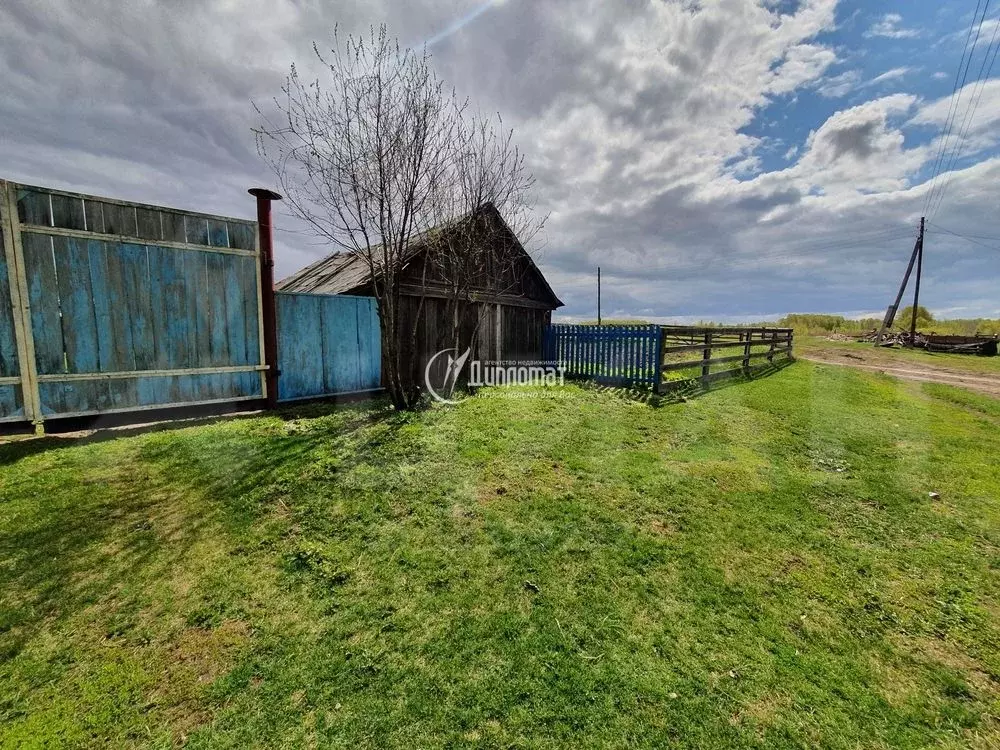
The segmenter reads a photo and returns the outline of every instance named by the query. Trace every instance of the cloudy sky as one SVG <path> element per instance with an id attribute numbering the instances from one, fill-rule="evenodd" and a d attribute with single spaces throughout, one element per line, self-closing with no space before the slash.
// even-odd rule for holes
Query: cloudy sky
<path id="1" fill-rule="evenodd" d="M 930 217 L 921 300 L 940 315 L 1000 317 L 1000 67 L 991 67 L 1000 43 L 999 8 L 986 14 L 955 109 L 950 101 L 975 9 L 974 2 L 799 0 L 172 0 L 155 3 L 144 0 L 5 0 L 0 35 L 0 178 L 235 216 L 253 216 L 247 187 L 274 183 L 253 149 L 251 100 L 264 101 L 276 93 L 291 62 L 308 63 L 313 40 L 324 46 L 336 24 L 348 32 L 383 23 L 406 45 L 429 45 L 438 73 L 485 111 L 497 110 L 514 128 L 538 181 L 538 210 L 550 218 L 533 251 L 572 319 L 594 316 L 596 266 L 603 268 L 605 315 L 663 319 L 749 320 L 791 312 L 882 313 L 902 275 L 922 212 Z M 278 275 L 287 275 L 328 250 L 279 216 Z M 942 130 L 954 111 L 952 139 L 941 148 Z"/>

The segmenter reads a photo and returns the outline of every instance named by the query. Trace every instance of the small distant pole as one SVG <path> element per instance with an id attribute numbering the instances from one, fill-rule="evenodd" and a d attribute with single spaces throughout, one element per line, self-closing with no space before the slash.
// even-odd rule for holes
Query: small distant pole
<path id="1" fill-rule="evenodd" d="M 601 308 L 601 270 L 598 265 L 597 272 L 597 320 L 599 327 L 602 323 Z"/>
<path id="2" fill-rule="evenodd" d="M 915 343 L 916 325 L 922 267 L 922 260 L 925 230 L 925 217 L 921 217 L 920 230 L 918 240 L 918 246 L 917 265 L 913 306 L 911 320 L 909 346 L 913 348 Z"/>

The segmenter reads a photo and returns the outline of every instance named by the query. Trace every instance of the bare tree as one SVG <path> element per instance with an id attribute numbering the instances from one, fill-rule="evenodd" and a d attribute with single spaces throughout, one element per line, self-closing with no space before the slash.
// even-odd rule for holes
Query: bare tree
<path id="1" fill-rule="evenodd" d="M 453 132 L 451 155 L 432 208 L 438 230 L 426 239 L 428 264 L 436 281 L 444 286 L 452 348 L 474 347 L 486 315 L 486 299 L 494 299 L 521 288 L 521 281 L 528 267 L 520 242 L 528 242 L 542 227 L 545 219 L 537 220 L 532 209 L 531 193 L 535 180 L 526 167 L 523 154 L 513 141 L 513 130 L 504 128 L 501 117 L 489 118 L 467 112 L 458 118 Z M 468 339 L 462 340 L 464 316 L 470 312 L 476 317 Z M 453 380 L 445 385 L 449 392 L 455 385 Z"/>
<path id="2" fill-rule="evenodd" d="M 258 107 L 261 123 L 255 130 L 258 150 L 276 174 L 291 211 L 336 246 L 363 259 L 369 273 L 380 316 L 386 380 L 390 396 L 396 408 L 412 408 L 419 400 L 416 342 L 425 296 L 417 296 L 417 310 L 406 310 L 401 287 L 404 270 L 417 242 L 426 256 L 420 289 L 426 292 L 429 274 L 446 289 L 453 347 L 472 346 L 481 323 L 484 306 L 479 304 L 471 342 L 461 342 L 463 313 L 482 294 L 497 296 L 515 287 L 526 266 L 515 236 L 530 237 L 542 226 L 531 217 L 529 194 L 534 181 L 502 120 L 469 113 L 466 103 L 445 87 L 430 68 L 428 54 L 400 48 L 382 26 L 364 37 L 335 37 L 335 47 L 326 55 L 314 44 L 315 57 L 330 75 L 327 84 L 302 80 L 294 64 L 276 103 L 274 122 Z"/>
<path id="3" fill-rule="evenodd" d="M 275 104 L 278 114 L 273 121 L 258 107 L 261 123 L 255 130 L 259 152 L 275 172 L 292 212 L 310 224 L 314 231 L 345 251 L 357 254 L 367 266 L 379 310 L 388 391 L 396 408 L 412 408 L 419 397 L 419 387 L 412 377 L 402 342 L 415 340 L 417 313 L 411 331 L 405 331 L 400 289 L 401 274 L 411 240 L 435 220 L 435 197 L 441 189 L 453 152 L 452 140 L 465 105 L 446 89 L 428 65 L 428 54 L 400 48 L 382 26 L 366 36 L 341 38 L 335 31 L 335 46 L 327 56 L 314 44 L 314 55 L 329 74 L 328 84 L 302 81 L 294 64 Z"/>

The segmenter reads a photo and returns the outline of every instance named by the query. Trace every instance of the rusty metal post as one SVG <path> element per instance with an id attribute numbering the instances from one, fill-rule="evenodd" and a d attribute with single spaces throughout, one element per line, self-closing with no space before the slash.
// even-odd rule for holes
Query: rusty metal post
<path id="1" fill-rule="evenodd" d="M 263 322 L 264 364 L 267 368 L 265 372 L 266 380 L 266 397 L 268 408 L 275 408 L 277 404 L 279 370 L 278 363 L 276 312 L 273 270 L 274 260 L 271 215 L 271 201 L 283 199 L 280 194 L 264 188 L 252 188 L 247 191 L 256 198 L 260 256 L 261 282 L 262 291 L 261 300 L 261 313 Z"/>

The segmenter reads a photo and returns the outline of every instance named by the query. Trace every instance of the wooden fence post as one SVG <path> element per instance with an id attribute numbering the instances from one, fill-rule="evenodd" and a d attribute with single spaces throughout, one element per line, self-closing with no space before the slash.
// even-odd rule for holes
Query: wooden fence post
<path id="1" fill-rule="evenodd" d="M 768 364 L 773 363 L 774 352 L 777 341 L 777 331 L 772 329 L 770 337 L 770 345 L 767 357 Z"/>
<path id="2" fill-rule="evenodd" d="M 745 337 L 745 343 L 743 355 L 742 366 L 745 375 L 749 375 L 751 350 L 753 334 L 752 330 L 746 332 Z"/>
<path id="3" fill-rule="evenodd" d="M 0 224 L 2 224 L 3 248 L 6 257 L 11 308 L 14 330 L 23 406 L 25 419 L 31 422 L 37 435 L 44 434 L 44 422 L 41 405 L 28 286 L 22 243 L 20 222 L 18 216 L 16 184 L 0 181 Z"/>
<path id="4" fill-rule="evenodd" d="M 703 351 L 702 378 L 703 386 L 707 388 L 709 383 L 710 369 L 710 364 L 708 364 L 712 357 L 712 331 L 706 331 L 704 338 L 705 347 Z"/>
<path id="5" fill-rule="evenodd" d="M 657 394 L 662 394 L 663 375 L 664 339 L 664 332 L 662 327 L 657 327 L 656 331 L 655 348 L 654 392 Z"/>

